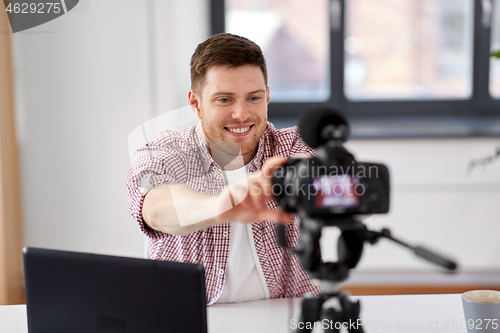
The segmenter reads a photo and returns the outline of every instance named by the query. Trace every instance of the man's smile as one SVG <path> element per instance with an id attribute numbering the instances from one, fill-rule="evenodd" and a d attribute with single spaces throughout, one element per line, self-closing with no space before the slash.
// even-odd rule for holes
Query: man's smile
<path id="1" fill-rule="evenodd" d="M 240 125 L 236 126 L 224 127 L 224 129 L 232 135 L 238 137 L 245 136 L 249 134 L 254 125 L 253 124 L 251 125 Z"/>

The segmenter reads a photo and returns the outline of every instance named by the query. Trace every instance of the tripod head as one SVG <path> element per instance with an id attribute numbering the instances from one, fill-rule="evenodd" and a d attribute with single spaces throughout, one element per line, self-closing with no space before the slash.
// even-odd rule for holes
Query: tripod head
<path id="1" fill-rule="evenodd" d="M 300 134 L 306 144 L 316 149 L 316 155 L 308 158 L 290 158 L 286 164 L 276 168 L 273 177 L 273 185 L 282 190 L 274 195 L 280 207 L 286 212 L 299 214 L 301 231 L 298 245 L 294 251 L 305 270 L 318 280 L 343 281 L 348 277 L 349 270 L 355 268 L 361 258 L 365 241 L 374 245 L 381 238 L 389 239 L 413 251 L 416 255 L 450 270 L 455 270 L 457 265 L 453 262 L 421 247 L 415 247 L 393 237 L 387 228 L 379 232 L 369 230 L 362 222 L 355 220 L 354 216 L 358 214 L 380 214 L 389 212 L 390 194 L 389 169 L 381 163 L 358 162 L 342 145 L 349 137 L 349 124 L 342 113 L 329 107 L 321 106 L 308 110 L 299 121 Z M 337 226 L 341 232 L 338 244 L 338 262 L 322 262 L 319 241 L 324 226 Z M 278 238 L 284 241 L 284 237 L 278 233 Z"/>

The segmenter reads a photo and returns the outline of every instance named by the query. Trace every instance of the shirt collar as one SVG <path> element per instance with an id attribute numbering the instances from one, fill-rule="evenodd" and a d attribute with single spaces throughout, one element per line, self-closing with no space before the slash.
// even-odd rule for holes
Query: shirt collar
<path id="1" fill-rule="evenodd" d="M 194 134 L 195 144 L 197 146 L 204 171 L 207 172 L 215 165 L 215 163 L 210 154 L 207 146 L 202 134 L 203 129 L 201 128 L 201 124 L 199 121 L 194 128 L 193 130 Z"/>
<path id="2" fill-rule="evenodd" d="M 253 159 L 250 161 L 249 166 L 249 171 L 252 172 L 256 171 L 261 169 L 265 156 L 264 152 L 265 152 L 269 134 L 272 125 L 268 121 L 266 129 L 263 134 L 259 140 L 258 145 L 257 152 Z"/>

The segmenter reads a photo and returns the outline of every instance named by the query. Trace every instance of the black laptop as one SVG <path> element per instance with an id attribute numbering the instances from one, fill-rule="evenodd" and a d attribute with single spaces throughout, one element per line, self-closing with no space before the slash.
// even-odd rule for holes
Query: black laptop
<path id="1" fill-rule="evenodd" d="M 29 333 L 86 333 L 97 332 L 158 333 L 176 332 L 206 333 L 207 329 L 204 272 L 203 265 L 129 258 L 34 248 L 27 247 L 23 250 L 24 262 L 28 325 Z"/>

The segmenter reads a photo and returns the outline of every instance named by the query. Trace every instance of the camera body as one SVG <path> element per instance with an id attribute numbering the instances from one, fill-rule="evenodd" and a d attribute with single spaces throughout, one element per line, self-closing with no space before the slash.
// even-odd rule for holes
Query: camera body
<path id="1" fill-rule="evenodd" d="M 390 194 L 389 171 L 385 165 L 376 163 L 357 162 L 352 154 L 347 151 L 342 145 L 348 135 L 347 123 L 340 114 L 331 114 L 331 110 L 320 111 L 306 118 L 316 120 L 317 124 L 309 122 L 305 125 L 299 124 L 301 135 L 305 142 L 316 148 L 316 155 L 308 158 L 290 158 L 285 165 L 276 168 L 273 177 L 273 193 L 278 203 L 283 210 L 292 213 L 303 213 L 311 218 L 327 220 L 347 218 L 357 214 L 370 214 L 387 213 L 389 209 Z M 312 125 L 317 127 L 311 131 Z M 302 133 L 307 129 L 309 133 Z"/>

